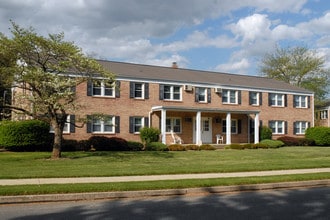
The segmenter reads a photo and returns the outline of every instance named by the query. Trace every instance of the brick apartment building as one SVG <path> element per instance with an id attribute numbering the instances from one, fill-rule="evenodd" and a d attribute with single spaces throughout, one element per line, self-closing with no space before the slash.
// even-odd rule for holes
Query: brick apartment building
<path id="1" fill-rule="evenodd" d="M 315 126 L 319 126 L 330 127 L 330 100 L 328 100 L 324 105 L 320 106 L 316 106 L 315 113 Z"/>
<path id="2" fill-rule="evenodd" d="M 139 129 L 145 126 L 149 126 L 159 128 L 161 132 L 161 142 L 168 144 L 173 143 L 173 134 L 179 136 L 185 144 L 217 143 L 216 134 L 223 136 L 223 144 L 238 143 L 257 143 L 259 139 L 259 126 L 265 125 L 272 129 L 274 138 L 285 135 L 292 136 L 303 136 L 306 128 L 313 125 L 314 109 L 313 93 L 280 81 L 261 77 L 184 69 L 179 68 L 175 65 L 171 67 L 162 67 L 107 61 L 97 61 L 105 68 L 116 75 L 116 87 L 111 87 L 102 79 L 80 85 L 76 89 L 78 102 L 85 107 L 69 116 L 71 121 L 75 120 L 76 116 L 90 117 L 97 112 L 109 116 L 105 120 L 94 118 L 82 128 L 75 128 L 69 124 L 65 127 L 65 139 L 87 139 L 93 135 L 102 135 L 110 137 L 118 137 L 134 141 L 140 141 Z"/>

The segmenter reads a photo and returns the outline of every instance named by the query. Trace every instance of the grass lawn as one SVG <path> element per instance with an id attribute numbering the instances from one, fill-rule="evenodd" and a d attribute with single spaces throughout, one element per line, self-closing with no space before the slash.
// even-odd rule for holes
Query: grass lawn
<path id="1" fill-rule="evenodd" d="M 0 179 L 21 178 L 67 177 L 102 176 L 143 175 L 162 174 L 201 173 L 220 172 L 254 171 L 267 170 L 292 169 L 306 168 L 330 167 L 330 147 L 286 147 L 277 149 L 241 150 L 194 151 L 174 152 L 154 152 L 150 151 L 140 152 L 63 152 L 63 159 L 55 160 L 50 160 L 50 153 L 46 152 L 22 152 L 18 153 L 8 152 L 0 152 Z"/>
<path id="2" fill-rule="evenodd" d="M 64 152 L 61 160 L 50 160 L 50 152 L 45 152 L 26 153 L 0 152 L 0 179 L 21 178 L 67 177 L 139 175 L 194 173 L 251 171 L 330 167 L 330 147 L 287 147 L 276 149 L 238 150 L 198 151 L 170 152 L 153 152 L 149 151 L 143 152 Z M 76 184 L 25 186 L 0 186 L 0 195 L 38 194 L 45 193 L 61 193 L 129 190 L 156 189 L 174 188 L 201 187 L 222 185 L 245 184 L 322 179 L 330 179 L 330 173 L 322 173 L 320 174 L 290 175 L 267 177 L 229 178 L 198 180 L 160 181 L 121 183 Z"/>

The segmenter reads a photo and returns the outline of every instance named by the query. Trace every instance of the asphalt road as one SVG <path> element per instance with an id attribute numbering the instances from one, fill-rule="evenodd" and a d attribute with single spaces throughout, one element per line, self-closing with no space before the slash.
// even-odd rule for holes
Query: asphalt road
<path id="1" fill-rule="evenodd" d="M 288 219 L 292 220 L 297 219 L 310 219 L 317 220 L 322 219 L 326 220 L 330 219 L 330 187 L 323 187 L 319 188 L 310 188 L 283 190 L 257 191 L 227 194 L 218 194 L 179 196 L 169 197 L 153 197 L 134 199 L 102 200 L 71 202 L 31 203 L 23 204 L 14 204 L 0 205 L 0 220 L 13 219 L 29 220 L 32 219 L 68 219 L 72 220 L 79 219 L 108 219 L 112 220 L 139 219 L 173 220 L 184 219 L 190 220 L 199 219 L 262 219 Z"/>

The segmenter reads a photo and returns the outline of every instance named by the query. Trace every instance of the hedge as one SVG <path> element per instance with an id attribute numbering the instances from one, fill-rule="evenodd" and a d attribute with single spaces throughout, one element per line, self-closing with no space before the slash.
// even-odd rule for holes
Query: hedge
<path id="1" fill-rule="evenodd" d="M 305 133 L 305 137 L 310 140 L 313 140 L 317 146 L 330 146 L 330 127 L 311 127 L 307 129 Z"/>
<path id="2" fill-rule="evenodd" d="M 52 148 L 52 134 L 49 133 L 50 125 L 45 122 L 37 120 L 26 120 L 24 121 L 4 121 L 0 123 L 0 146 L 8 150 L 13 151 L 50 151 Z"/>

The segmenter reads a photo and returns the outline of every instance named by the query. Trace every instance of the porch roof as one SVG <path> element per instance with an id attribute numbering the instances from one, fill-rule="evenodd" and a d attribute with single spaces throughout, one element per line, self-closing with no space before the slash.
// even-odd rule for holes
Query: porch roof
<path id="1" fill-rule="evenodd" d="M 236 110 L 232 109 L 214 108 L 203 108 L 193 107 L 175 106 L 153 106 L 151 110 L 154 112 L 154 111 L 158 111 L 165 110 L 172 111 L 191 112 L 198 112 L 217 113 L 229 113 L 248 114 L 255 114 L 260 113 L 260 110 Z"/>

